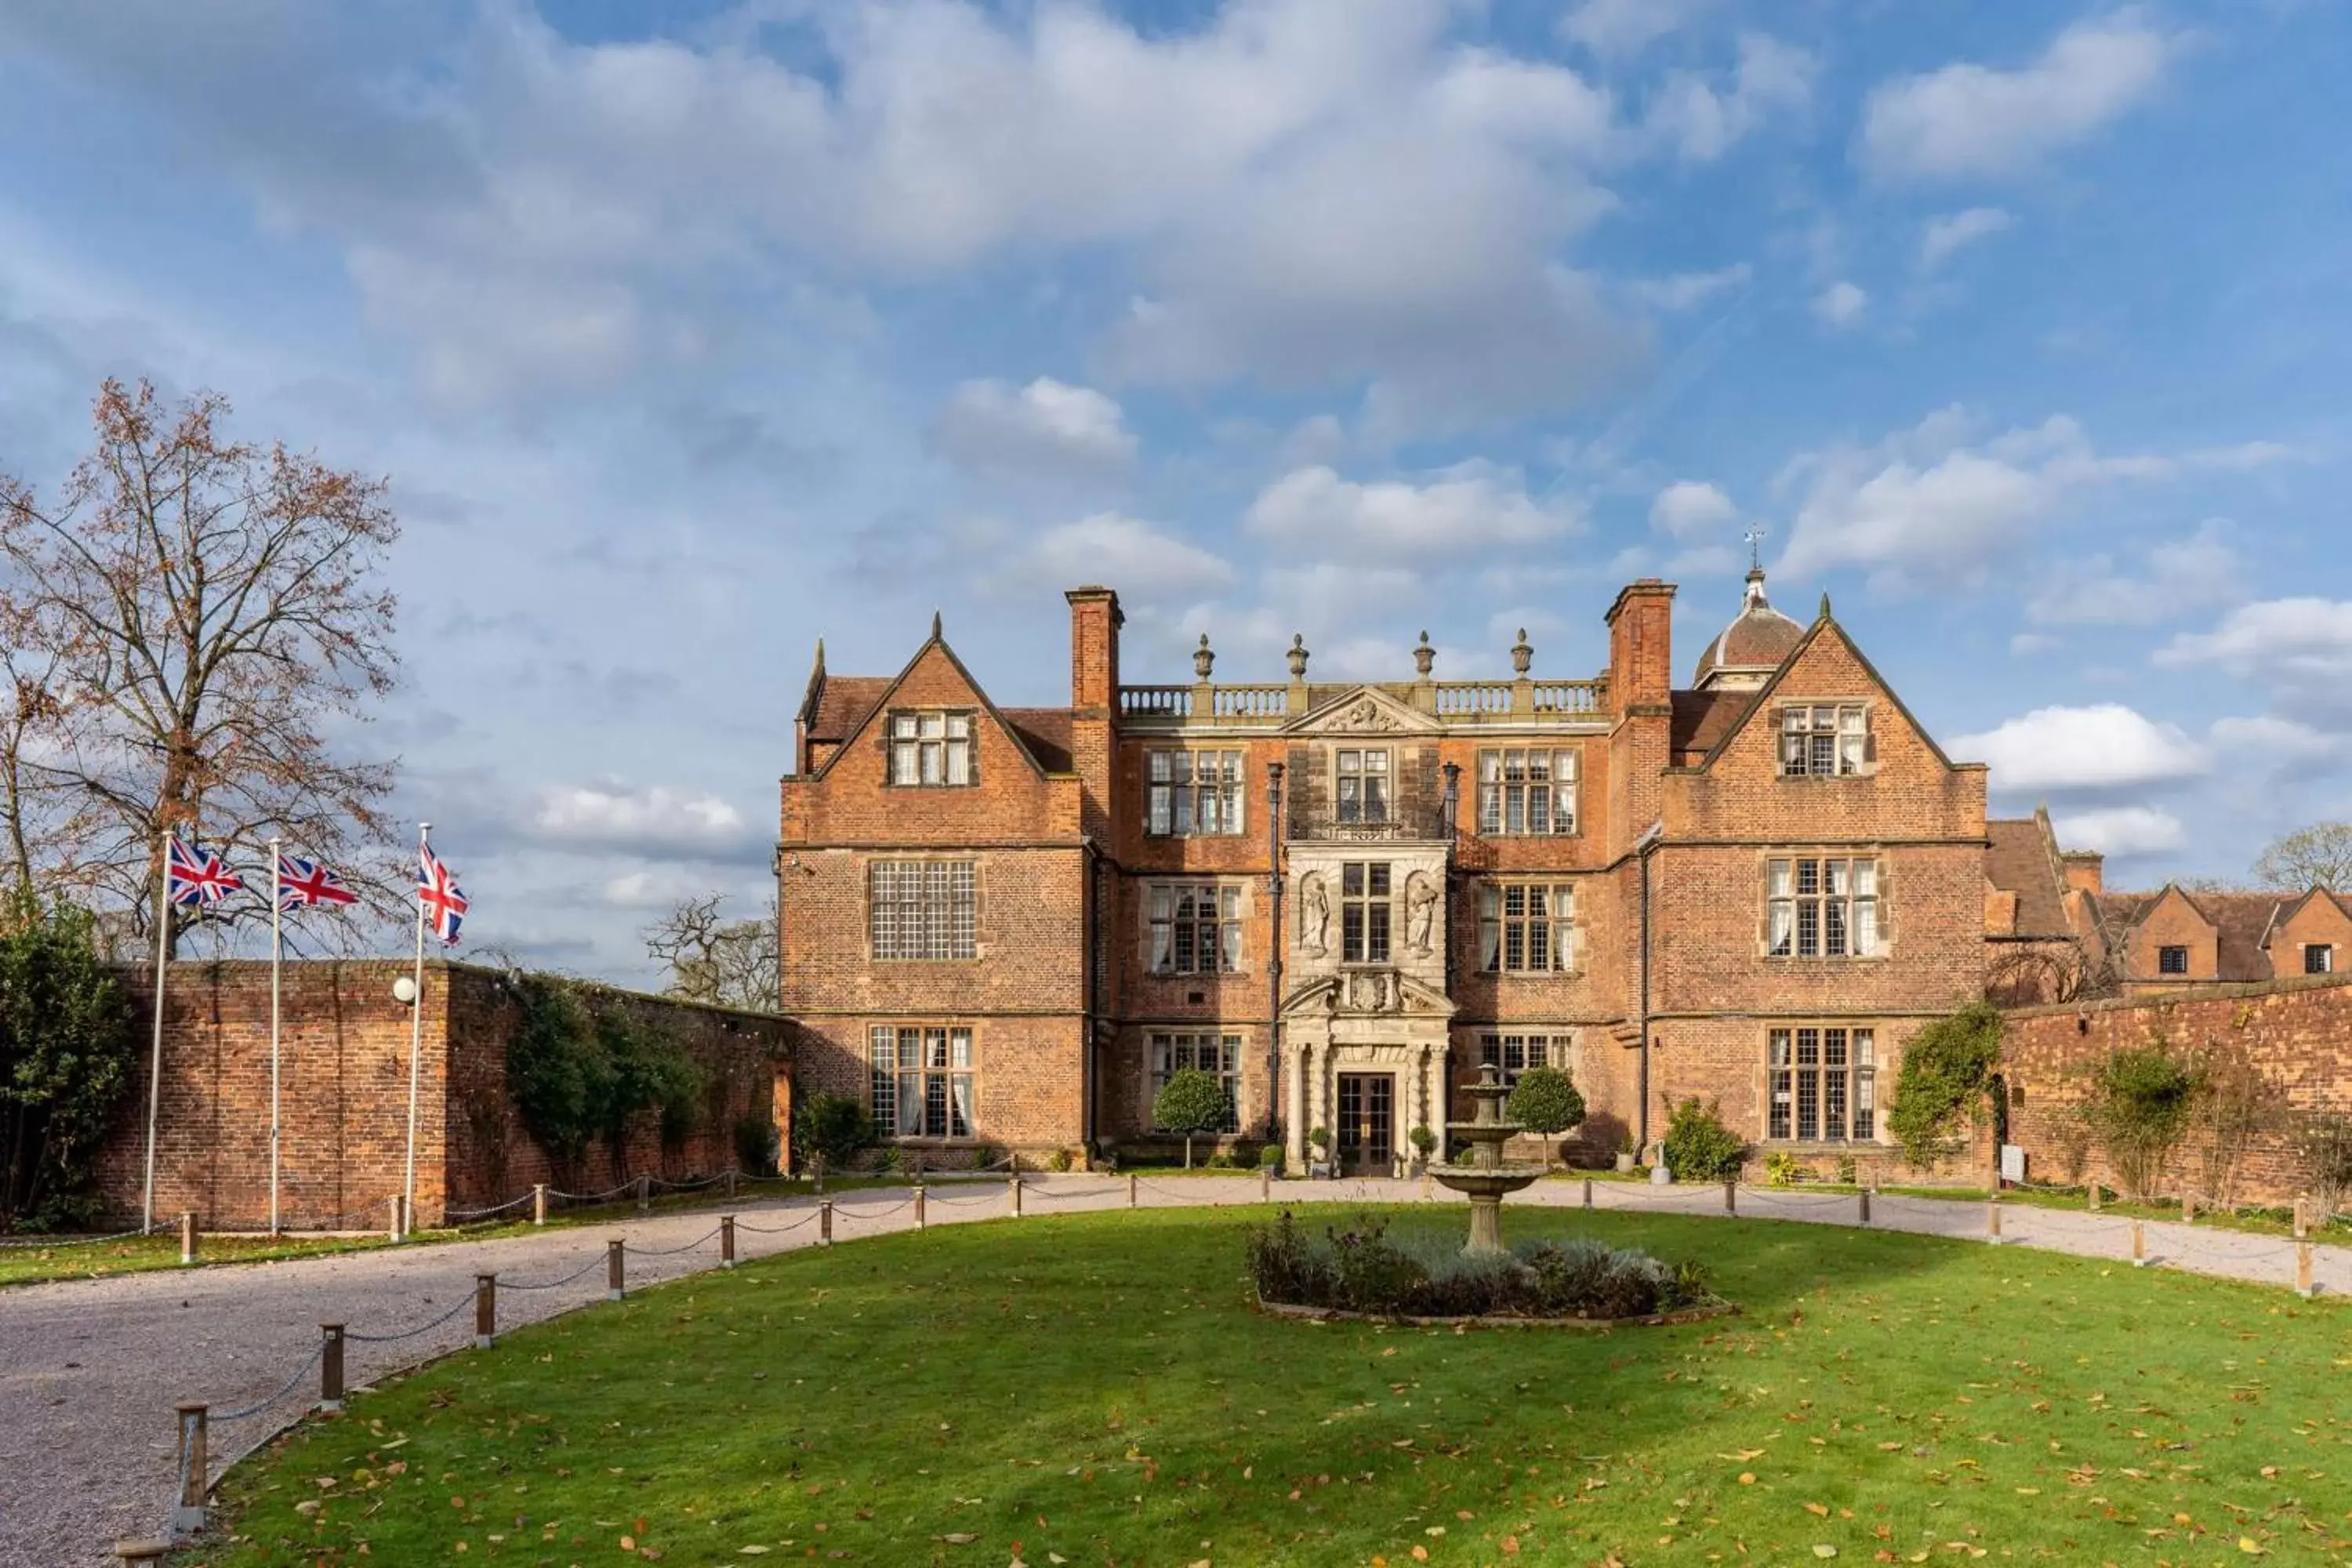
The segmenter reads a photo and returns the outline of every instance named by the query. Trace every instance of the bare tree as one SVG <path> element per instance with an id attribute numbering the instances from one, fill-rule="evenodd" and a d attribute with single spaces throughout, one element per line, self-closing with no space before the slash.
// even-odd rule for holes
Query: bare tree
<path id="1" fill-rule="evenodd" d="M 2315 886 L 2336 890 L 2352 890 L 2352 822 L 2320 822 L 2278 837 L 2264 848 L 2253 868 L 2253 875 L 2267 887 L 2301 892 Z"/>
<path id="2" fill-rule="evenodd" d="M 778 924 L 772 901 L 767 918 L 730 921 L 722 917 L 723 896 L 715 894 L 704 899 L 685 900 L 645 931 L 648 954 L 667 967 L 670 977 L 667 993 L 685 999 L 751 1011 L 776 1012 L 780 1002 Z"/>
<path id="3" fill-rule="evenodd" d="M 148 932 L 162 833 L 187 829 L 251 866 L 271 834 L 332 861 L 385 914 L 403 907 L 388 854 L 388 823 L 379 809 L 392 784 L 392 763 L 343 756 L 336 732 L 360 721 L 394 682 L 394 597 L 374 580 L 383 552 L 399 534 L 382 480 L 328 468 L 310 456 L 226 439 L 226 400 L 204 393 L 166 407 L 146 382 L 131 389 L 110 379 L 94 403 L 94 446 L 51 499 L 0 474 L 0 591 L 12 621 L 33 628 L 55 658 L 41 684 L 56 712 L 38 703 L 43 748 L 17 747 L 15 763 L 34 786 L 14 798 L 44 801 L 57 822 L 47 877 L 98 903 L 118 906 Z M 260 900 L 234 900 L 218 912 L 230 921 L 267 916 Z"/>

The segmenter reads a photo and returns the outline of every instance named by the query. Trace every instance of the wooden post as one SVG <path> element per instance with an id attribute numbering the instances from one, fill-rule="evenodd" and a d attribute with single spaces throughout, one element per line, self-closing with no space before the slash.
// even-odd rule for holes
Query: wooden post
<path id="1" fill-rule="evenodd" d="M 2307 1240 L 2298 1240 L 2296 1244 L 2296 1290 L 2299 1296 L 2309 1300 L 2315 1293 L 2313 1245 Z"/>
<path id="2" fill-rule="evenodd" d="M 1858 1223 L 1865 1227 L 1871 1224 L 1871 1189 L 1864 1187 L 1858 1193 Z"/>
<path id="3" fill-rule="evenodd" d="M 542 1226 L 546 1224 L 548 1201 L 548 1184 L 541 1183 L 532 1185 L 532 1224 L 536 1226 Z"/>
<path id="4" fill-rule="evenodd" d="M 205 1523 L 205 1501 L 208 1493 L 207 1405 L 188 1401 L 176 1405 L 179 1427 L 179 1458 L 183 1463 L 184 1479 L 171 1518 L 171 1533 L 182 1537 L 202 1531 Z"/>
<path id="5" fill-rule="evenodd" d="M 2193 1194 L 2184 1191 L 2182 1197 L 2182 1220 L 2183 1224 L 2193 1223 L 2195 1216 L 2195 1199 Z"/>
<path id="6" fill-rule="evenodd" d="M 345 1325 L 340 1322 L 327 1322 L 320 1325 L 324 1344 L 320 1363 L 320 1408 L 328 1412 L 341 1409 L 344 1399 L 344 1378 Z"/>
<path id="7" fill-rule="evenodd" d="M 1986 1240 L 1997 1244 L 2003 1239 L 2001 1226 L 2000 1210 L 2001 1206 L 1996 1198 L 1988 1200 L 1986 1206 Z"/>
<path id="8" fill-rule="evenodd" d="M 134 1568 L 145 1564 L 160 1564 L 172 1549 L 168 1542 L 147 1539 L 120 1540 L 114 1542 L 111 1550 L 121 1568 Z"/>
<path id="9" fill-rule="evenodd" d="M 1138 1190 L 1138 1176 L 1131 1172 L 1129 1175 L 1128 1185 L 1129 1206 L 1131 1210 L 1139 1205 Z"/>
<path id="10" fill-rule="evenodd" d="M 195 1215 L 192 1212 L 184 1212 L 180 1216 L 180 1237 L 181 1255 L 180 1261 L 183 1266 L 194 1265 L 198 1255 L 198 1236 Z"/>
<path id="11" fill-rule="evenodd" d="M 394 1194 L 388 1200 L 389 1216 L 387 1232 L 388 1239 L 395 1243 L 403 1240 L 402 1221 L 402 1200 L 400 1194 Z"/>
<path id="12" fill-rule="evenodd" d="M 2103 1196 L 2102 1183 L 2095 1178 L 2089 1184 L 2088 1195 L 2088 1210 L 2094 1213 L 2101 1212 L 2103 1205 Z"/>
<path id="13" fill-rule="evenodd" d="M 812 1153 L 811 1161 L 814 1182 L 813 1188 L 814 1193 L 821 1195 L 824 1191 L 824 1160 L 821 1152 Z"/>
<path id="14" fill-rule="evenodd" d="M 731 1268 L 736 1266 L 736 1218 L 732 1214 L 721 1215 L 719 1225 L 719 1236 L 721 1254 L 720 1263 L 722 1268 Z"/>
<path id="15" fill-rule="evenodd" d="M 636 1179 L 636 1205 L 640 1214 L 650 1212 L 650 1174 L 641 1173 Z"/>
<path id="16" fill-rule="evenodd" d="M 1593 1182 L 1589 1176 L 1581 1181 L 1581 1206 L 1588 1210 L 1593 1208 Z"/>
<path id="17" fill-rule="evenodd" d="M 1007 1179 L 1011 1215 L 1016 1218 L 1023 1215 L 1023 1183 L 1017 1171 Z"/>
<path id="18" fill-rule="evenodd" d="M 2135 1267 L 2143 1268 L 2147 1266 L 2148 1260 L 2146 1251 L 2144 1224 L 2142 1220 L 2136 1217 L 2131 1221 L 2132 1251 L 2131 1258 Z"/>
<path id="19" fill-rule="evenodd" d="M 1727 1179 L 1723 1184 L 1724 1212 L 1727 1215 L 1737 1215 L 1736 1197 L 1737 1186 L 1736 1180 Z"/>
<path id="20" fill-rule="evenodd" d="M 494 1273 L 477 1273 L 474 1348 L 488 1349 L 494 1347 L 496 1328 L 496 1277 Z"/>
<path id="21" fill-rule="evenodd" d="M 1261 1202 L 1271 1202 L 1271 1169 L 1261 1164 L 1259 1173 L 1261 1180 Z"/>
<path id="22" fill-rule="evenodd" d="M 831 1199 L 825 1199 L 819 1205 L 819 1217 L 820 1226 L 819 1242 L 821 1246 L 831 1246 L 833 1239 L 833 1205 Z"/>
<path id="23" fill-rule="evenodd" d="M 919 1182 L 914 1190 L 913 1200 L 915 1222 L 919 1230 L 927 1228 L 926 1198 L 926 1188 Z"/>
<path id="24" fill-rule="evenodd" d="M 615 1237 L 608 1242 L 607 1270 L 608 1300 L 616 1301 L 625 1299 L 625 1240 Z"/>
<path id="25" fill-rule="evenodd" d="M 2294 1201 L 2292 1233 L 2294 1238 L 2299 1241 L 2305 1239 L 2308 1234 L 2305 1195 L 2298 1194 Z"/>
<path id="26" fill-rule="evenodd" d="M 725 1198 L 731 1203 L 737 1198 L 738 1171 L 730 1166 L 724 1175 Z"/>

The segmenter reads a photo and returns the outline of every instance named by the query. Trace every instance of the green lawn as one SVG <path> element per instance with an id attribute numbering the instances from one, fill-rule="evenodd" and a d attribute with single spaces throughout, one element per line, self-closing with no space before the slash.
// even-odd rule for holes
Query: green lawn
<path id="1" fill-rule="evenodd" d="M 221 1490 L 226 1531 L 184 1563 L 590 1563 L 656 1556 L 673 1564 L 797 1558 L 893 1564 L 1461 1563 L 2025 1560 L 2073 1563 L 2352 1560 L 2352 1310 L 2271 1289 L 1968 1243 L 1750 1220 L 1506 1210 L 1510 1235 L 1582 1234 L 1706 1261 L 1743 1317 L 1658 1330 L 1449 1331 L 1276 1321 L 1247 1310 L 1240 1233 L 1267 1210 L 1121 1212 L 961 1226 L 787 1255 L 562 1318 L 371 1394 L 232 1472 Z M 1407 1209 L 1400 1227 L 1459 1222 Z"/>

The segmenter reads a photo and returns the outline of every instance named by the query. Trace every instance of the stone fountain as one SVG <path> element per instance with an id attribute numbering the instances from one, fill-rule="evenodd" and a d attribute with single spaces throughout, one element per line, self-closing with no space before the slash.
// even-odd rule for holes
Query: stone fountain
<path id="1" fill-rule="evenodd" d="M 1501 1080 L 1499 1067 L 1490 1063 L 1482 1065 L 1479 1081 L 1465 1090 L 1476 1103 L 1473 1121 L 1447 1122 L 1447 1134 L 1470 1145 L 1466 1163 L 1432 1163 L 1430 1173 L 1441 1184 L 1467 1195 L 1471 1218 L 1467 1252 L 1498 1252 L 1503 1250 L 1499 1215 L 1501 1197 L 1533 1184 L 1542 1173 L 1540 1166 L 1504 1163 L 1502 1147 L 1522 1126 L 1502 1119 L 1501 1102 L 1510 1092 Z"/>

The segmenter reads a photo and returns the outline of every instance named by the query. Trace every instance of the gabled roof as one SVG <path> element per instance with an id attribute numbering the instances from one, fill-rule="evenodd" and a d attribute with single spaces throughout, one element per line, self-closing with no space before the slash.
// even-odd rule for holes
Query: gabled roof
<path id="1" fill-rule="evenodd" d="M 2047 816 L 2040 814 L 2030 819 L 1988 819 L 1987 879 L 1994 888 L 2017 895 L 2017 935 L 2068 935 L 2070 928 L 2063 903 L 2063 879 L 2055 858 Z"/>
<path id="2" fill-rule="evenodd" d="M 1072 711 L 1066 708 L 1006 708 L 1001 714 L 1045 770 L 1048 773 L 1072 772 Z"/>
<path id="3" fill-rule="evenodd" d="M 2274 892 L 2184 889 L 2174 884 L 2153 892 L 2101 893 L 2095 905 L 2100 915 L 2126 931 L 2138 928 L 2168 897 L 2178 897 L 2215 930 L 2217 940 L 2217 978 L 2223 981 L 2259 981 L 2272 979 L 2277 972 L 2266 949 L 2270 932 L 2284 917 L 2288 900 Z M 2296 909 L 2311 895 L 2292 901 Z"/>
<path id="4" fill-rule="evenodd" d="M 1834 628 L 1868 679 L 1876 686 L 1925 743 L 1932 756 L 1948 771 L 1957 766 L 1882 675 L 1852 637 L 1832 618 L 1828 594 L 1823 593 L 1818 616 L 1769 679 L 1753 695 L 1752 700 L 1707 749 L 1697 766 L 1707 769 L 1748 724 L 1756 713 L 1767 708 L 1774 693 L 1825 630 Z"/>
<path id="5" fill-rule="evenodd" d="M 1677 690 L 1671 693 L 1672 710 L 1669 742 L 1669 764 L 1676 766 L 1696 765 L 1730 731 L 1758 695 L 1750 690 L 1719 689 L 1707 691 Z"/>
<path id="6" fill-rule="evenodd" d="M 840 742 L 856 733 L 895 683 L 889 677 L 839 676 L 824 675 L 815 691 L 814 709 L 805 721 L 809 740 Z"/>
<path id="7" fill-rule="evenodd" d="M 866 677 L 838 678 L 824 675 L 821 661 L 811 691 L 821 718 L 826 707 L 825 691 L 838 682 L 852 683 L 843 694 L 840 711 L 845 714 L 856 706 L 864 709 L 837 736 L 811 737 L 839 741 L 839 749 L 811 776 L 823 779 L 850 751 L 850 744 L 888 704 L 898 689 L 935 646 L 961 677 L 991 720 L 1012 740 L 1015 750 L 1037 775 L 1067 771 L 1067 727 L 1063 731 L 1061 767 L 1048 770 L 1028 736 L 999 710 L 945 640 L 936 614 L 930 635 L 896 677 L 887 679 Z M 1040 737 L 1050 739 L 1051 726 L 1039 724 Z M 1029 710 L 1033 714 L 1053 710 Z"/>
<path id="8" fill-rule="evenodd" d="M 2352 920 L 2352 902 L 2347 902 L 2346 897 L 2325 888 L 2315 886 L 2303 894 L 2283 899 L 2274 917 L 2273 927 L 2286 924 L 2298 916 L 2315 898 L 2330 904 L 2347 920 Z M 2264 942 L 2267 946 L 2269 933 L 2265 931 Z"/>

